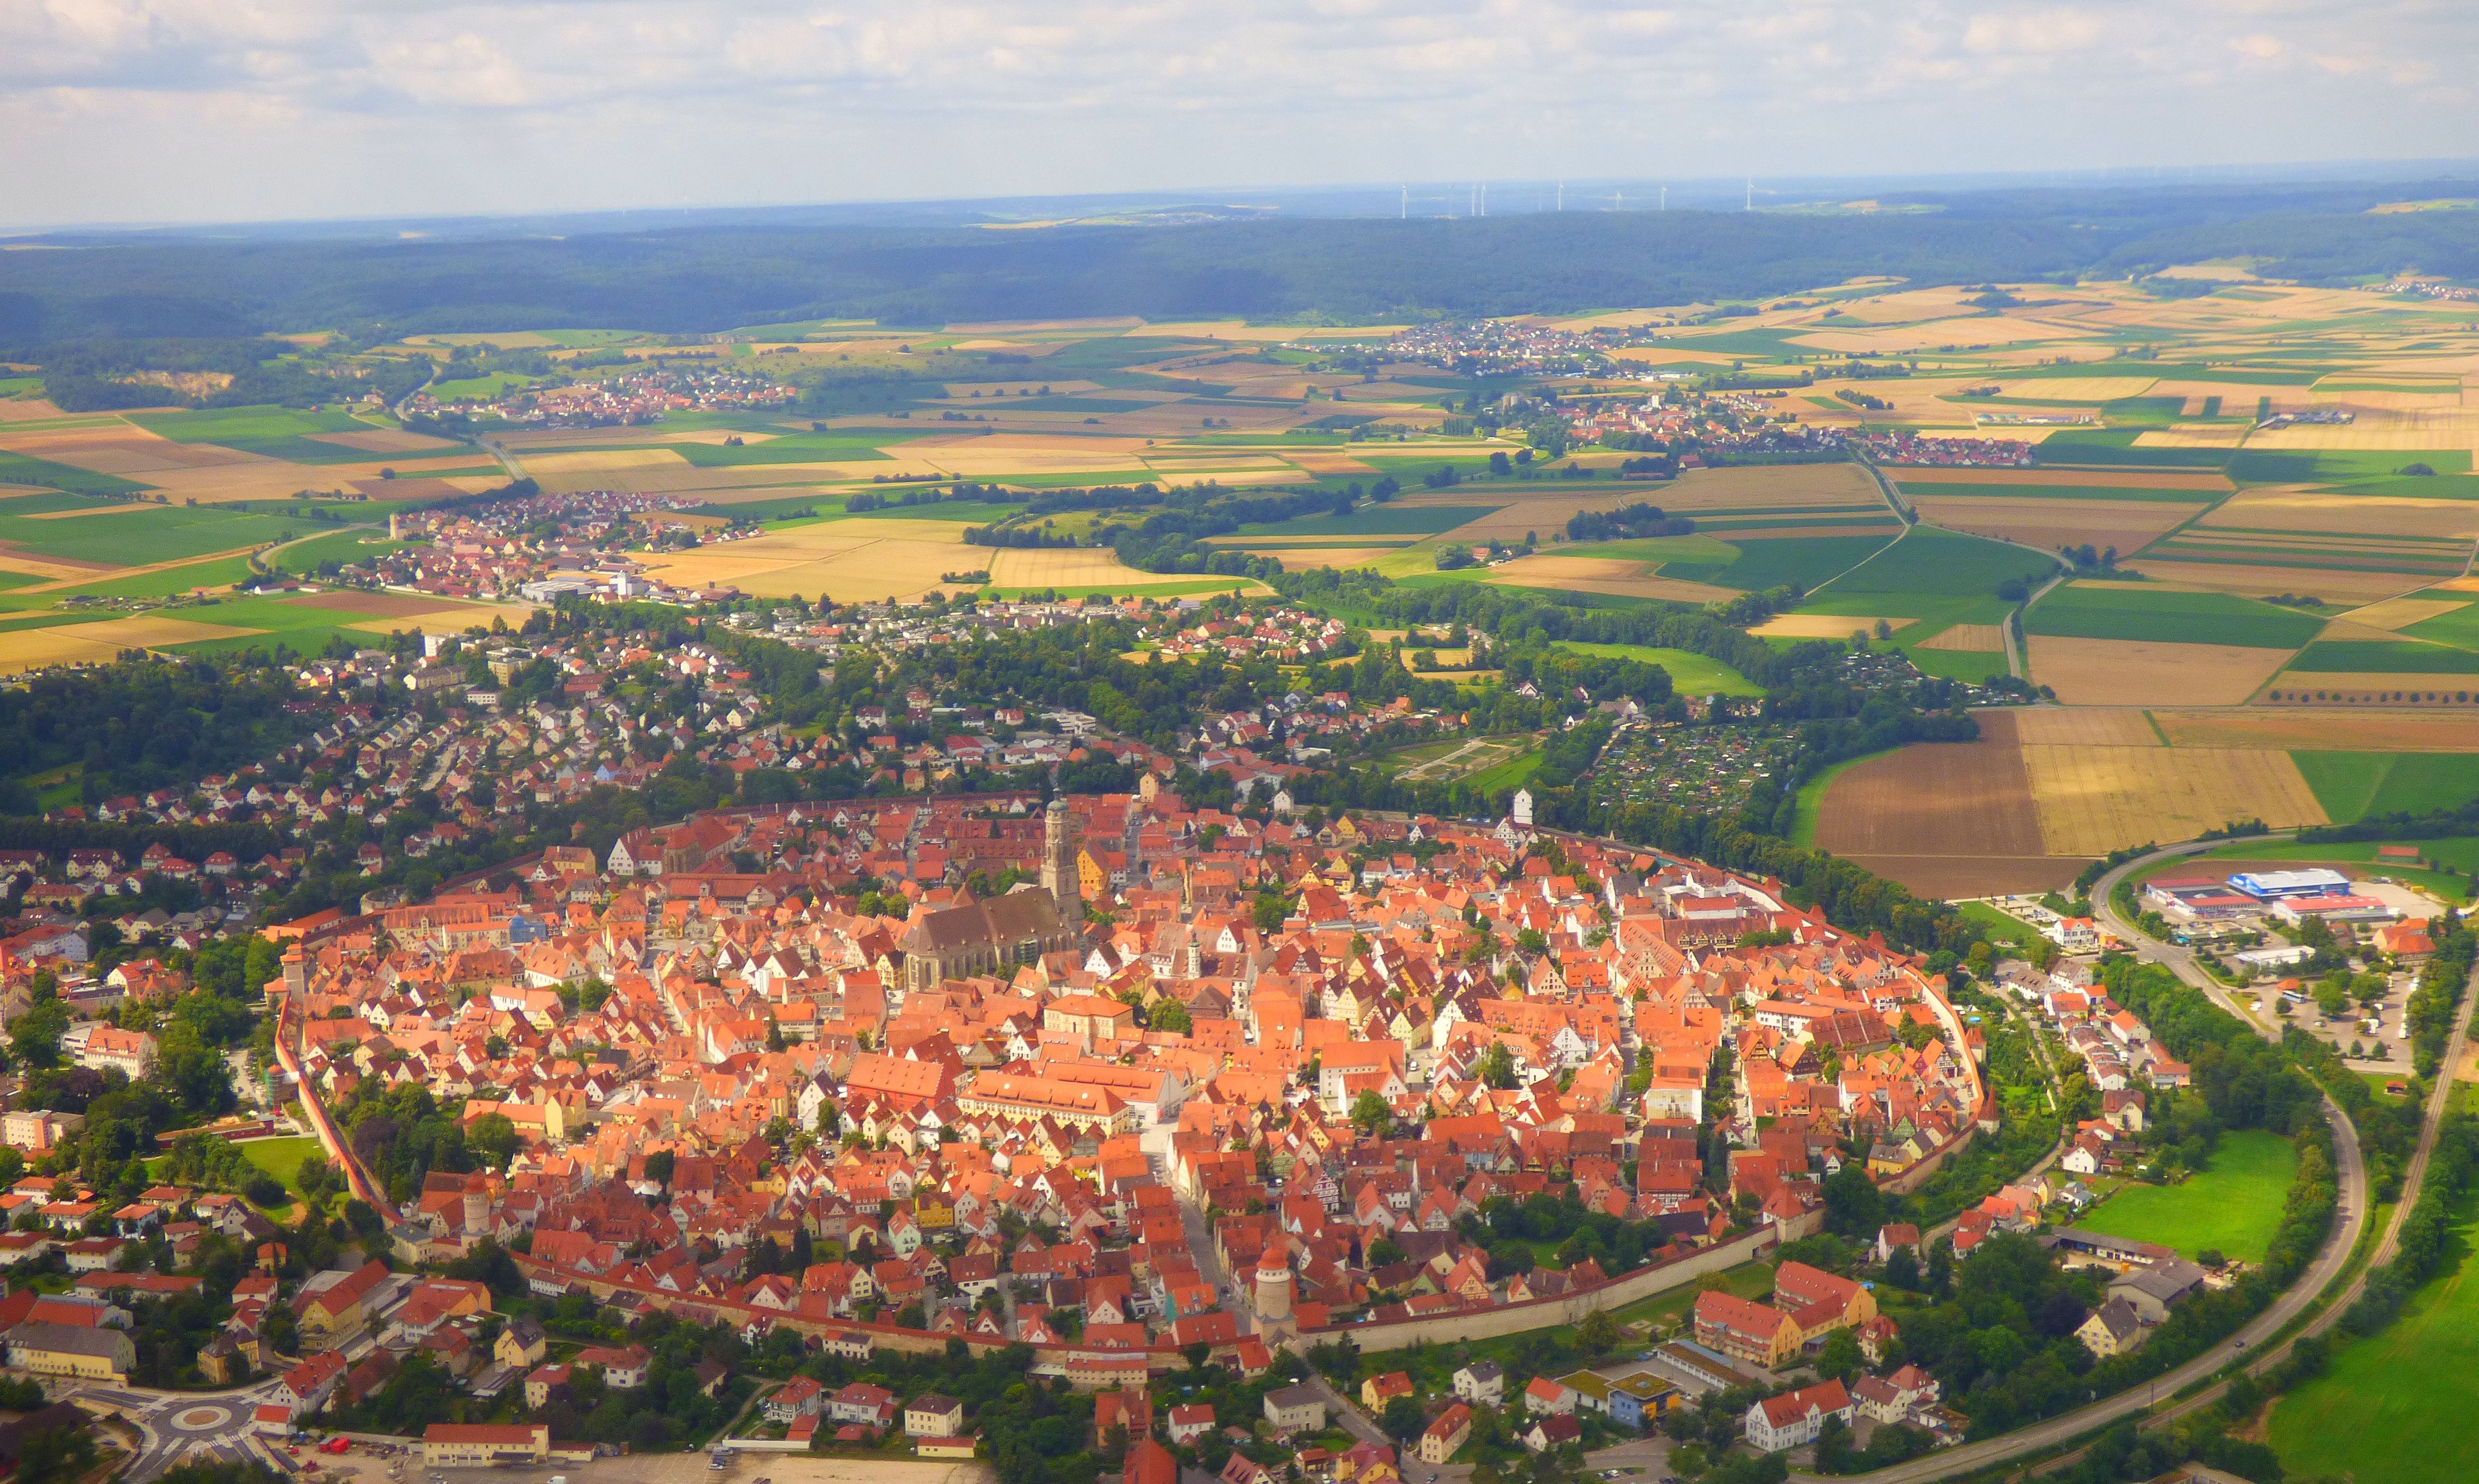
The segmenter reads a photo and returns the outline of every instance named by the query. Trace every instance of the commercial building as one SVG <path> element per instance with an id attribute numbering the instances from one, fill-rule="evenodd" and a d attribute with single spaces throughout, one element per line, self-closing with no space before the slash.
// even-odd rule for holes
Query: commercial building
<path id="1" fill-rule="evenodd" d="M 423 1464 L 430 1468 L 540 1464 L 548 1460 L 549 1452 L 549 1429 L 547 1423 L 518 1424 L 468 1424 L 435 1423 L 429 1425 L 422 1438 Z"/>

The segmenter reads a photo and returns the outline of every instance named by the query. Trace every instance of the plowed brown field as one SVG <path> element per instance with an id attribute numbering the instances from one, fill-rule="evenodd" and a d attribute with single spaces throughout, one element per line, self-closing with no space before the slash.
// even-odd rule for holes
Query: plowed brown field
<path id="1" fill-rule="evenodd" d="M 1824 795 L 1815 843 L 1819 848 L 1843 855 L 1925 895 L 1946 897 L 2041 889 L 2069 883 L 2086 860 L 2047 856 L 2016 731 L 2016 712 L 1978 712 L 1982 735 L 1973 743 L 1923 743 L 1858 763 L 1839 775 Z"/>

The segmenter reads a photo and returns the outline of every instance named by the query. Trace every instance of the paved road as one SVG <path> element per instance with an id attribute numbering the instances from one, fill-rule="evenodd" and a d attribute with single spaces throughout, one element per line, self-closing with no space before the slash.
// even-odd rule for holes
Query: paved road
<path id="1" fill-rule="evenodd" d="M 2283 1351 L 2262 1352 L 2262 1342 L 2300 1316 L 2338 1277 L 2364 1230 L 2368 1214 L 2367 1180 L 2354 1126 L 2344 1112 L 2328 1098 L 2325 1106 L 2334 1127 L 2339 1195 L 2335 1228 L 2306 1273 L 2267 1308 L 2232 1337 L 2148 1385 L 1992 1439 L 1949 1449 L 1870 1473 L 1841 1476 L 1845 1484 L 1915 1484 L 1974 1471 L 2060 1444 L 2092 1429 L 2143 1411 L 2159 1396 L 2170 1395 L 2252 1351 L 2266 1365 Z M 2128 862 L 2102 878 L 2092 895 L 2096 913 L 2144 959 L 2163 963 L 2263 1035 L 2266 1029 L 2237 1009 L 2185 950 L 2149 939 L 2108 908 L 2108 892 L 2129 873 L 2156 860 L 2209 850 L 2221 841 L 2175 846 Z M 2338 1303 L 2321 1313 L 2309 1330 L 2332 1323 L 2342 1305 Z M 1794 1475 L 1820 1484 L 1819 1475 Z"/>
<path id="2" fill-rule="evenodd" d="M 2051 1084 L 2050 1102 L 2055 1105 L 2055 1089 L 2059 1082 L 2058 1074 L 2036 1022 L 2001 990 L 1999 994 L 2009 1017 L 2022 1021 L 2030 1036 L 2034 1053 Z M 2057 1143 L 2036 1163 L 2017 1177 L 2013 1184 L 2027 1183 L 2050 1170 L 2071 1146 L 2075 1130 L 2070 1126 L 2062 1126 Z M 1929 1246 L 1949 1236 L 1959 1226 L 1958 1215 L 1924 1232 L 1922 1239 Z"/>
<path id="3" fill-rule="evenodd" d="M 60 1387 L 55 1396 L 78 1402 L 89 1410 L 119 1418 L 139 1431 L 140 1448 L 122 1477 L 134 1481 L 151 1479 L 180 1465 L 221 1461 L 268 1463 L 264 1442 L 257 1437 L 252 1420 L 255 1406 L 271 1398 L 278 1383 L 271 1379 L 237 1390 L 206 1393 L 160 1391 L 146 1388 L 96 1383 Z"/>
<path id="4" fill-rule="evenodd" d="M 1397 1446 L 1360 1408 L 1355 1398 L 1346 1396 L 1320 1372 L 1313 1372 L 1309 1381 L 1325 1398 L 1333 1420 L 1359 1440 L 1386 1446 Z"/>

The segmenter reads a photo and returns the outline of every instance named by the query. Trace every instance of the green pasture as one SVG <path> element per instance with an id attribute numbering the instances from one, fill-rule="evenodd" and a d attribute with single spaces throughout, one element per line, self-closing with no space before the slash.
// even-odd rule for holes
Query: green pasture
<path id="1" fill-rule="evenodd" d="M 2187 1259 L 2208 1248 L 2246 1262 L 2263 1262 L 2297 1167 L 2298 1155 L 2291 1141 L 2262 1130 L 2240 1130 L 2222 1134 L 2207 1168 L 2171 1187 L 2129 1183 L 2075 1224 L 2081 1229 L 2173 1247 Z"/>
<path id="2" fill-rule="evenodd" d="M 1683 695 L 1721 695 L 1751 698 L 1764 695 L 1763 689 L 1727 665 L 1690 651 L 1632 645 L 1567 642 L 1558 647 L 1576 652 L 1599 656 L 1627 658 L 1659 665 L 1671 675 L 1674 690 Z"/>
<path id="3" fill-rule="evenodd" d="M 1464 780 L 1469 786 L 1485 794 L 1520 787 L 1539 770 L 1543 760 L 1541 752 L 1532 751 L 1470 776 Z"/>
<path id="4" fill-rule="evenodd" d="M 152 490 L 154 486 L 12 451 L 0 450 L 0 485 L 23 485 L 90 496 L 130 496 Z M 20 509 L 13 501 L 0 500 L 0 509 Z"/>
<path id="5" fill-rule="evenodd" d="M 485 402 L 498 400 L 511 390 L 533 384 L 538 378 L 508 371 L 497 371 L 481 376 L 433 382 L 428 390 L 429 395 L 444 402 L 467 401 Z"/>
<path id="6" fill-rule="evenodd" d="M 238 514 L 214 506 L 131 506 L 118 502 L 75 499 L 66 508 L 91 512 L 60 519 L 34 519 L 43 511 L 28 511 L 24 500 L 0 500 L 0 539 L 32 556 L 134 566 L 179 560 L 215 551 L 276 541 L 310 531 L 308 523 L 296 519 Z"/>
<path id="7" fill-rule="evenodd" d="M 1662 576 L 1751 591 L 1761 591 L 1791 584 L 1807 590 L 1825 583 L 1891 544 L 1889 535 L 1790 537 L 1734 543 L 1740 554 L 1726 563 L 1666 562 Z"/>
<path id="8" fill-rule="evenodd" d="M 2455 808 L 2479 796 L 2479 759 L 2466 754 L 2295 751 L 2290 755 L 2330 819 L 2344 824 L 2368 816 Z"/>
<path id="9" fill-rule="evenodd" d="M 2479 1201 L 2466 1195 L 2456 1215 L 2441 1271 L 2416 1290 L 2392 1323 L 2341 1348 L 2318 1374 L 2277 1400 L 2269 1417 L 2268 1437 L 2289 1477 L 2350 1478 L 2358 1484 L 2458 1484 L 2468 1475 L 2471 1438 L 2468 1409 L 2469 1376 L 2479 1372 L 2479 1282 L 2469 1260 Z"/>
<path id="10" fill-rule="evenodd" d="M 2312 641 L 2327 622 L 2319 616 L 2224 593 L 2094 587 L 2071 581 L 2053 590 L 2025 612 L 2026 633 L 2069 638 L 2186 642 L 2271 649 L 2295 649 Z"/>
<path id="11" fill-rule="evenodd" d="M 2311 673 L 2351 673 L 2479 675 L 2479 652 L 2419 641 L 2333 640 L 2312 643 L 2288 663 L 2288 670 Z"/>
<path id="12" fill-rule="evenodd" d="M 2043 553 L 1990 540 L 1929 526 L 1917 526 L 1879 554 L 1832 580 L 1831 589 L 1836 596 L 1870 593 L 1960 596 L 1993 595 L 2001 584 L 2012 578 L 2034 584 L 2056 570 L 2057 560 Z"/>
<path id="13" fill-rule="evenodd" d="M 1956 905 L 1956 909 L 1965 920 L 1981 928 L 1993 942 L 2009 942 L 2027 949 L 2041 939 L 2035 927 L 1984 902 L 1967 901 Z"/>
<path id="14" fill-rule="evenodd" d="M 838 515 L 843 512 L 845 497 L 811 493 L 742 501 L 712 502 L 693 507 L 682 513 L 732 520 L 747 520 L 766 523 Z"/>

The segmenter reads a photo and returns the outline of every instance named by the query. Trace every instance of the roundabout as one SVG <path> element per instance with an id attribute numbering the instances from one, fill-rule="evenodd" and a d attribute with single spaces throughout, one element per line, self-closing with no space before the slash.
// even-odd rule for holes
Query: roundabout
<path id="1" fill-rule="evenodd" d="M 227 1428 L 233 1420 L 233 1413 L 228 1407 L 217 1405 L 199 1405 L 184 1409 L 167 1419 L 169 1427 L 178 1432 L 194 1434 L 219 1432 Z"/>

